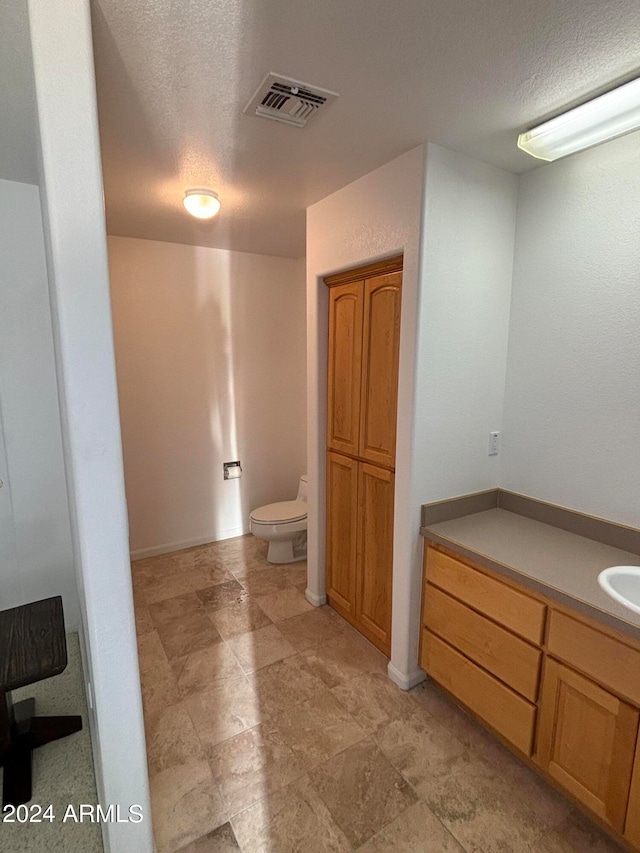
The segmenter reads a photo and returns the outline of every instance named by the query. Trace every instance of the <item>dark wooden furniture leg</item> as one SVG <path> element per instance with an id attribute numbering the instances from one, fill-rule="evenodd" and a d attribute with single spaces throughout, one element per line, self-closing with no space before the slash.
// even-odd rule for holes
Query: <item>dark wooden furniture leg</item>
<path id="1" fill-rule="evenodd" d="M 35 702 L 32 698 L 13 705 L 14 718 L 11 744 L 1 760 L 4 768 L 2 804 L 16 806 L 29 802 L 32 797 L 32 754 L 34 749 L 82 730 L 82 716 L 52 716 L 34 717 Z"/>
<path id="2" fill-rule="evenodd" d="M 33 698 L 12 704 L 11 690 L 60 673 L 66 666 L 67 661 L 61 598 L 56 597 L 9 610 L 0 612 L 0 644 L 0 764 L 3 768 L 3 806 L 12 805 L 17 806 L 28 802 L 32 795 L 32 754 L 34 749 L 82 730 L 82 718 L 78 716 L 35 716 L 35 702 Z"/>

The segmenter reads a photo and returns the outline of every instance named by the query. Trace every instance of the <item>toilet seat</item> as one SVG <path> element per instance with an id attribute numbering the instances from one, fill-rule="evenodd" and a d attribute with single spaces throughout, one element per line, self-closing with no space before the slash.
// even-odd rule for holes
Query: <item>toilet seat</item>
<path id="1" fill-rule="evenodd" d="M 306 519 L 307 515 L 307 501 L 297 500 L 274 503 L 263 506 L 256 509 L 251 512 L 250 517 L 251 521 L 257 524 L 267 524 L 271 525 L 278 524 L 290 523 Z"/>

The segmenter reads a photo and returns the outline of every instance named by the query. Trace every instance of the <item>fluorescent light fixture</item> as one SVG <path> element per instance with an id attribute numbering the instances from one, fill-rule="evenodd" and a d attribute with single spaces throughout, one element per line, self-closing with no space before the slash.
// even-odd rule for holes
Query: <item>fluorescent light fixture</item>
<path id="1" fill-rule="evenodd" d="M 589 101 L 520 135 L 518 139 L 518 147 L 534 157 L 547 161 L 551 161 L 629 133 L 640 128 L 640 77 Z"/>
<path id="2" fill-rule="evenodd" d="M 186 190 L 183 202 L 186 209 L 193 216 L 200 219 L 208 219 L 212 218 L 219 212 L 221 205 L 217 195 L 213 190 L 199 188 L 201 189 Z"/>

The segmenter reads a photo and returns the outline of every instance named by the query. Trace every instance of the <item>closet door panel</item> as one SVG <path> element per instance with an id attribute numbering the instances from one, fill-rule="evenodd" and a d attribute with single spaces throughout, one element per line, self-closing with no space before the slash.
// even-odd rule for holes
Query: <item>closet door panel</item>
<path id="1" fill-rule="evenodd" d="M 327 594 L 332 605 L 348 618 L 353 619 L 355 615 L 356 584 L 358 463 L 351 458 L 330 452 L 327 458 L 327 537 L 326 558 L 327 580 Z"/>
<path id="2" fill-rule="evenodd" d="M 327 422 L 327 449 L 358 456 L 361 389 L 363 305 L 364 282 L 360 281 L 331 287 L 329 297 L 328 405 Z"/>
<path id="3" fill-rule="evenodd" d="M 363 341 L 359 454 L 364 459 L 389 468 L 395 468 L 397 404 L 402 272 L 398 272 L 367 279 L 364 283 L 364 302 Z"/>
<path id="4" fill-rule="evenodd" d="M 358 570 L 356 604 L 356 617 L 365 635 L 389 657 L 391 642 L 391 618 L 394 502 L 394 473 L 366 463 L 359 463 L 358 503 Z"/>

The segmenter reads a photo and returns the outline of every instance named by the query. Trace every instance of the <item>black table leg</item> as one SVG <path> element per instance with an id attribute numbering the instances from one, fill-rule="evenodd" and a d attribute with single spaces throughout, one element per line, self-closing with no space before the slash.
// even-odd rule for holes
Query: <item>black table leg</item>
<path id="1" fill-rule="evenodd" d="M 2 763 L 4 767 L 3 784 L 3 806 L 24 804 L 30 801 L 32 796 L 32 752 L 36 748 L 82 730 L 82 718 L 78 716 L 60 716 L 34 717 L 35 705 L 34 699 L 28 699 L 14 705 L 11 710 L 10 699 L 7 705 L 7 715 L 13 718 L 11 729 L 11 743 L 2 756 Z"/>

